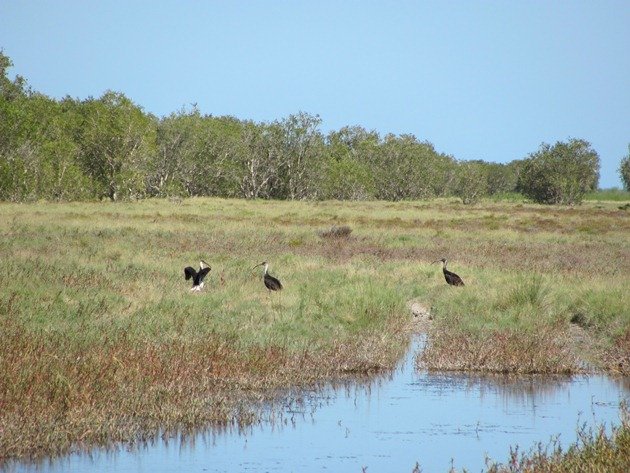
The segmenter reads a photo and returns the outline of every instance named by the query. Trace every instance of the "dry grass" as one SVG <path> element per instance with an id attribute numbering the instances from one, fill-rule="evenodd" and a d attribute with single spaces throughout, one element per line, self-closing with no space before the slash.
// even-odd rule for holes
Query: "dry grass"
<path id="1" fill-rule="evenodd" d="M 613 338 L 612 342 L 612 346 L 605 350 L 602 355 L 602 365 L 606 367 L 608 371 L 626 376 L 630 376 L 630 328 L 626 328 L 625 332 Z"/>
<path id="2" fill-rule="evenodd" d="M 431 370 L 472 371 L 493 372 L 510 374 L 519 373 L 530 374 L 534 373 L 563 374 L 575 373 L 585 369 L 572 347 L 570 339 L 562 326 L 541 325 L 530 331 L 506 328 L 480 333 L 471 333 L 456 329 L 447 330 L 435 329 L 430 331 L 427 349 L 419 357 L 419 365 Z"/>
<path id="3" fill-rule="evenodd" d="M 336 238 L 334 239 L 343 238 L 348 238 L 352 232 L 352 230 L 349 226 L 345 225 L 339 226 L 334 225 L 327 230 L 322 230 L 318 232 L 318 235 L 323 238 Z"/>

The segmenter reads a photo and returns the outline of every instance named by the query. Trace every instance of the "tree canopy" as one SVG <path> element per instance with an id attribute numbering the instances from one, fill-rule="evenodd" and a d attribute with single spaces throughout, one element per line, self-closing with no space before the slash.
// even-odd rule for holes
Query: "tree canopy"
<path id="1" fill-rule="evenodd" d="M 581 202 L 586 192 L 596 189 L 598 184 L 600 163 L 599 157 L 588 142 L 578 139 L 572 139 L 567 142 L 557 142 L 554 146 L 543 143 L 538 151 L 532 154 L 523 162 L 519 175 L 517 188 L 526 196 L 539 203 L 554 204 L 576 204 Z"/>
<path id="2" fill-rule="evenodd" d="M 97 98 L 56 100 L 31 90 L 23 77 L 9 78 L 10 59 L 0 50 L 0 200 L 21 201 L 38 199 L 63 200 L 134 199 L 148 197 L 183 196 L 210 196 L 276 199 L 394 200 L 457 196 L 465 203 L 474 203 L 484 196 L 518 191 L 537 202 L 568 204 L 578 203 L 586 191 L 597 186 L 599 174 L 599 157 L 587 141 L 575 139 L 550 145 L 544 144 L 527 158 L 506 164 L 460 161 L 449 155 L 436 151 L 432 144 L 409 134 L 385 134 L 355 126 L 348 126 L 323 134 L 320 116 L 302 112 L 271 122 L 258 123 L 227 116 L 204 115 L 195 107 L 183 109 L 161 118 L 153 116 L 120 92 L 107 91 Z M 630 159 L 626 157 L 619 169 L 627 186 Z"/>
<path id="3" fill-rule="evenodd" d="M 628 145 L 628 154 L 624 157 L 622 159 L 620 163 L 619 170 L 618 169 L 624 188 L 630 192 L 630 145 Z"/>

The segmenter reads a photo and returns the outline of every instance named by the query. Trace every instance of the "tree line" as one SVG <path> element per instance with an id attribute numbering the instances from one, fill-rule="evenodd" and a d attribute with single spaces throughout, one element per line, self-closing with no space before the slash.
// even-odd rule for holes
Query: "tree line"
<path id="1" fill-rule="evenodd" d="M 11 81 L 7 73 L 12 64 L 10 58 L 0 51 L 0 200 L 12 201 L 47 200 L 112 200 L 175 196 L 210 196 L 273 199 L 397 200 L 457 196 L 465 203 L 474 203 L 483 197 L 516 191 L 538 202 L 571 204 L 580 202 L 585 192 L 597 188 L 599 176 L 599 157 L 588 142 L 578 139 L 542 146 L 526 158 L 505 164 L 476 161 L 458 161 L 455 157 L 436 151 L 433 145 L 412 135 L 379 134 L 359 126 L 349 126 L 323 134 L 319 116 L 300 112 L 272 122 L 257 122 L 222 116 L 203 115 L 194 105 L 160 118 L 149 114 L 122 93 L 108 91 L 98 98 L 77 99 L 69 97 L 57 100 L 32 90 L 20 75 Z"/>

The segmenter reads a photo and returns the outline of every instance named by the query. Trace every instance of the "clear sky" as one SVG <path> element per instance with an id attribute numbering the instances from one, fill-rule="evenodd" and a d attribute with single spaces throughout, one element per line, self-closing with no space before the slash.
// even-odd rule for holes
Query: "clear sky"
<path id="1" fill-rule="evenodd" d="M 357 124 L 380 133 L 409 133 L 434 144 L 437 150 L 458 158 L 503 162 L 520 159 L 537 150 L 540 143 L 579 138 L 589 141 L 602 159 L 600 187 L 621 186 L 617 169 L 630 144 L 630 0 L 566 1 L 339 1 L 239 1 L 0 0 L 0 48 L 15 62 L 11 73 L 23 75 L 35 90 L 54 97 L 98 97 L 107 89 L 122 92 L 149 112 L 163 117 L 195 102 L 204 114 L 227 115 L 258 121 L 272 121 L 302 111 L 321 116 L 323 132 Z"/>

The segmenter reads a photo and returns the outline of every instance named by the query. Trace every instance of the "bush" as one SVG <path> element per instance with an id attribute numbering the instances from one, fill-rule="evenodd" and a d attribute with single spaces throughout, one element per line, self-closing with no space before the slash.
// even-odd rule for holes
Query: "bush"
<path id="1" fill-rule="evenodd" d="M 486 173 L 482 164 L 474 162 L 466 162 L 459 164 L 457 171 L 457 177 L 456 186 L 454 190 L 454 194 L 461 199 L 464 204 L 475 204 L 483 197 L 488 194 L 488 185 Z"/>
<path id="2" fill-rule="evenodd" d="M 618 170 L 625 190 L 630 191 L 630 145 L 628 145 L 628 154 L 621 160 L 620 165 Z"/>
<path id="3" fill-rule="evenodd" d="M 527 197 L 538 203 L 571 205 L 581 203 L 586 193 L 597 188 L 599 177 L 600 160 L 598 155 L 587 141 L 572 138 L 568 143 L 558 142 L 553 146 L 543 143 L 538 151 L 530 155 L 528 159 L 524 160 L 518 178 L 518 190 Z"/>

